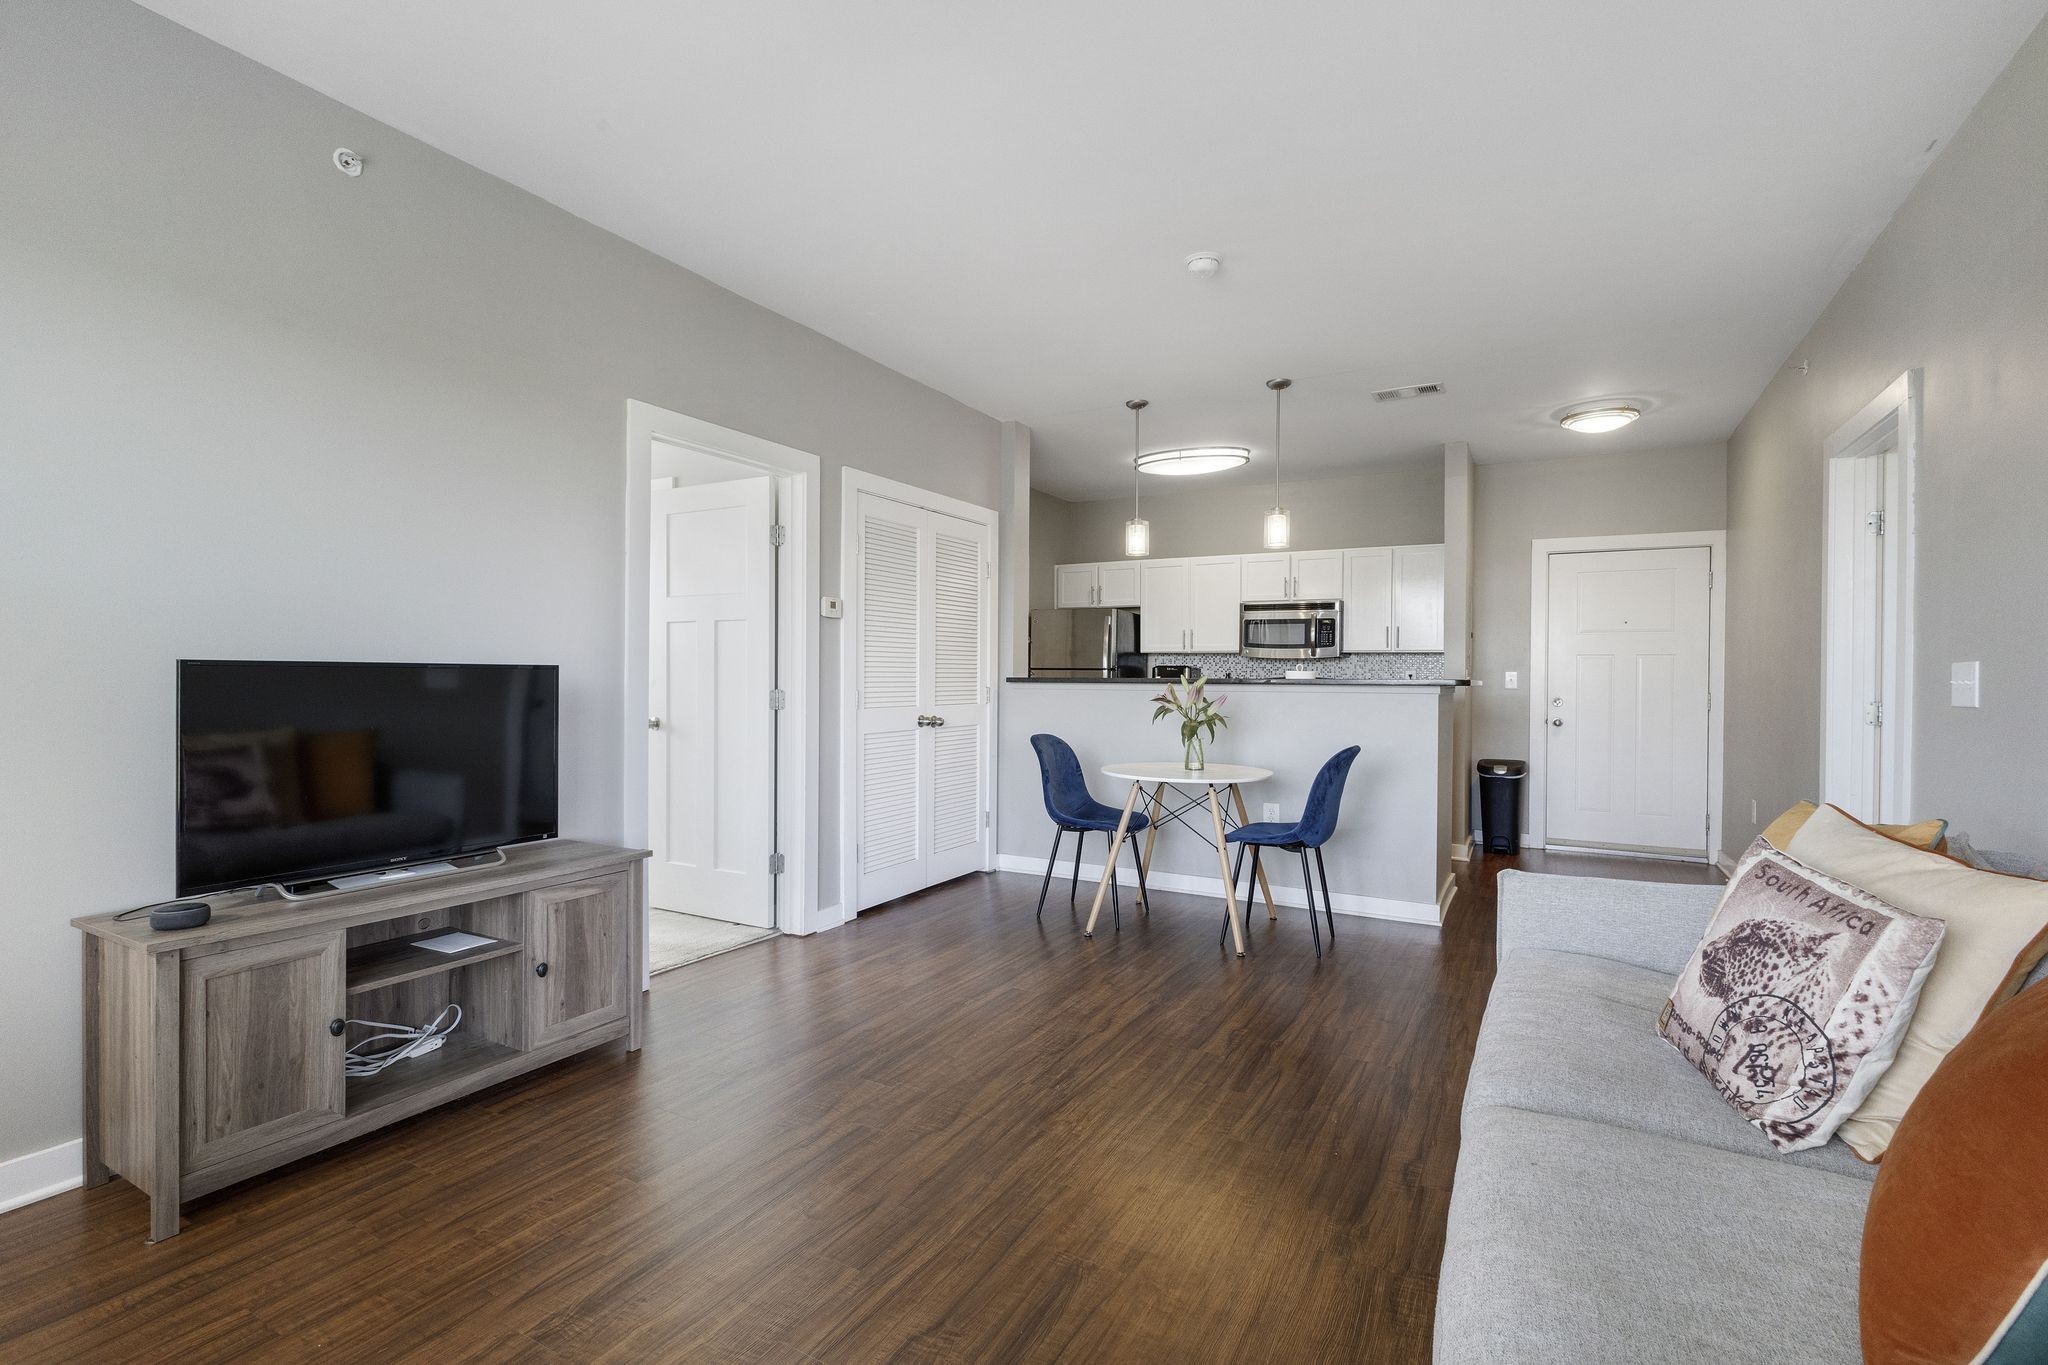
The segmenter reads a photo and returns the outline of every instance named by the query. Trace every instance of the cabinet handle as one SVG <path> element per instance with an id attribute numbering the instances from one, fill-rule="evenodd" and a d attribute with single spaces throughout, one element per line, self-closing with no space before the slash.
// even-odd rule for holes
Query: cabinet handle
<path id="1" fill-rule="evenodd" d="M 336 1018 L 331 1020 L 328 1026 L 328 1030 L 331 1036 L 339 1037 L 345 1032 L 346 1026 L 345 1020 L 341 1018 Z"/>
<path id="2" fill-rule="evenodd" d="M 1400 646 L 1400 632 L 1401 628 L 1396 624 L 1393 628 L 1394 645 L 1397 650 Z"/>
<path id="3" fill-rule="evenodd" d="M 547 976 L 549 968 L 549 964 L 543 961 L 536 964 L 535 969 L 536 976 L 543 978 Z"/>

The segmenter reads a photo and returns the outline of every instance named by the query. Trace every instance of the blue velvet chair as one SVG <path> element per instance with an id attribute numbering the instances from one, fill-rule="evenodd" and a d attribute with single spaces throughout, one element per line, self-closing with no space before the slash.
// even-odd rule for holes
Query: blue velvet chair
<path id="1" fill-rule="evenodd" d="M 1055 735 L 1037 734 L 1030 741 L 1040 764 L 1045 808 L 1056 827 L 1055 840 L 1042 883 L 1037 912 L 1042 921 L 1043 906 L 1063 836 L 1071 832 L 1077 836 L 1070 887 L 1070 907 L 1075 900 L 1082 847 L 1087 832 L 1102 832 L 1107 842 L 1113 842 L 1123 811 L 1095 800 L 1090 793 L 1078 759 L 1071 746 Z M 1137 874 L 1140 906 L 1148 908 L 1143 868 L 1133 839 L 1126 842 Z M 1110 868 L 1114 925 L 1120 928 L 1120 900 L 1114 864 Z M 1134 834 L 1150 826 L 1148 816 L 1133 811 L 1128 830 Z"/>
<path id="2" fill-rule="evenodd" d="M 1277 822 L 1247 824 L 1228 832 L 1226 841 L 1238 845 L 1237 863 L 1233 869 L 1233 883 L 1243 868 L 1246 848 L 1252 851 L 1253 879 L 1255 883 L 1262 851 L 1272 847 L 1300 856 L 1303 885 L 1318 959 L 1321 955 L 1321 932 L 1317 925 L 1315 892 L 1310 879 L 1309 852 L 1315 854 L 1315 869 L 1321 883 L 1324 916 L 1334 948 L 1334 920 L 1321 848 L 1335 831 L 1344 784 L 1360 748 L 1354 745 L 1339 752 L 1326 761 L 1313 781 L 1301 819 L 1291 825 Z M 1242 903 L 1249 907 L 1252 882 L 1248 882 Z M 1229 928 L 1226 908 L 1225 935 Z"/>

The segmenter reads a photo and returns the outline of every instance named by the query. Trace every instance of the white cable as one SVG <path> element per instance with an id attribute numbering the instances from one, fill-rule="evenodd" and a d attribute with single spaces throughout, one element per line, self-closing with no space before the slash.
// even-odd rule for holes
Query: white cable
<path id="1" fill-rule="evenodd" d="M 374 1076 L 399 1061 L 439 1049 L 459 1024 L 462 1013 L 460 1006 L 451 1003 L 427 1025 L 415 1028 L 369 1020 L 347 1019 L 346 1023 L 376 1030 L 347 1048 L 345 1056 L 345 1076 L 350 1077 Z M 360 1052 L 382 1044 L 392 1044 L 380 1052 Z"/>

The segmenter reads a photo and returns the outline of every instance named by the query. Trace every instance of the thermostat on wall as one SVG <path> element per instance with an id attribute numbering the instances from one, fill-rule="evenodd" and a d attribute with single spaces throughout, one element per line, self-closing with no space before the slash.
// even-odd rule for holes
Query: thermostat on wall
<path id="1" fill-rule="evenodd" d="M 822 617 L 830 619 L 840 619 L 843 615 L 843 600 L 838 597 L 827 596 L 820 599 L 820 613 Z"/>

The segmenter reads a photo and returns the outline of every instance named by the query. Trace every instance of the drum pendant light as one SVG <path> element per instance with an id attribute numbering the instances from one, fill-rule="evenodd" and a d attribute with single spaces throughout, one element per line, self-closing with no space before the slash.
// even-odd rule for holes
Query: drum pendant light
<path id="1" fill-rule="evenodd" d="M 1125 557 L 1147 557 L 1150 552 L 1150 523 L 1140 515 L 1139 490 L 1140 476 L 1138 462 L 1142 447 L 1140 438 L 1142 409 L 1148 406 L 1148 399 L 1127 400 L 1126 406 L 1133 412 L 1134 428 L 1133 459 L 1133 517 L 1127 521 L 1125 529 Z"/>
<path id="2" fill-rule="evenodd" d="M 1291 538 L 1290 512 L 1280 503 L 1280 471 L 1281 449 L 1280 414 L 1282 393 L 1292 384 L 1290 379 L 1280 378 L 1267 381 L 1266 386 L 1273 391 L 1275 399 L 1275 436 L 1274 445 L 1275 493 L 1273 506 L 1264 516 L 1263 547 L 1270 550 L 1288 549 Z"/>

